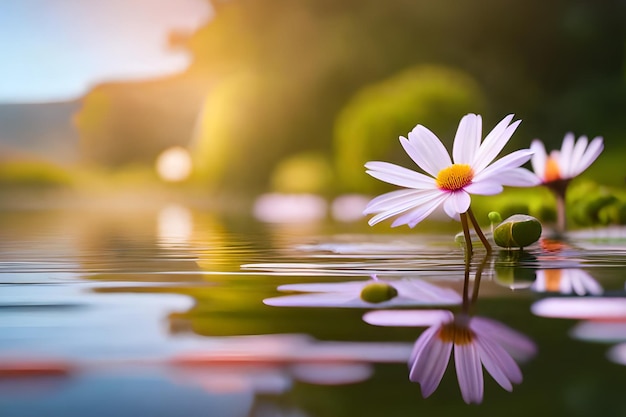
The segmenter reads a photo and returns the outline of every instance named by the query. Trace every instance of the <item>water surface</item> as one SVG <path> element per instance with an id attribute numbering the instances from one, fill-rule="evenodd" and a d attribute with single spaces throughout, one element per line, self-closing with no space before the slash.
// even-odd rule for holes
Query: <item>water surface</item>
<path id="1" fill-rule="evenodd" d="M 473 314 L 495 320 L 528 337 L 536 346 L 536 353 L 519 364 L 524 380 L 507 393 L 485 372 L 483 404 L 467 406 L 462 399 L 452 360 L 438 388 L 429 398 L 422 398 L 419 384 L 410 381 L 407 364 L 412 348 L 425 327 L 376 326 L 363 322 L 363 314 L 378 307 L 275 307 L 262 301 L 295 293 L 276 289 L 284 285 L 368 281 L 373 274 L 385 281 L 416 280 L 462 295 L 465 273 L 462 250 L 453 240 L 456 225 L 433 226 L 392 232 L 384 227 L 368 229 L 359 225 L 273 226 L 258 224 L 251 219 L 225 218 L 177 205 L 142 211 L 61 209 L 3 212 L 0 216 L 0 416 L 289 416 L 528 415 L 534 413 L 559 416 L 626 415 L 623 388 L 626 384 L 626 319 L 624 291 L 626 256 L 626 235 L 620 228 L 571 234 L 566 242 L 549 242 L 531 247 L 519 260 L 498 252 L 485 261 L 478 296 L 471 308 Z M 477 246 L 469 277 L 471 285 L 485 253 Z M 460 311 L 461 306 L 419 305 L 419 309 Z"/>

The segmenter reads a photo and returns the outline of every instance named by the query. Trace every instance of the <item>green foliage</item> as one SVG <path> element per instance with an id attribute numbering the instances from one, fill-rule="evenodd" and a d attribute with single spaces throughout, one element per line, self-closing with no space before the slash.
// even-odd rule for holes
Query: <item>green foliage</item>
<path id="1" fill-rule="evenodd" d="M 328 192 L 332 185 L 333 172 L 329 162 L 325 155 L 319 153 L 309 152 L 299 154 L 286 158 L 277 165 L 272 175 L 271 180 L 272 190 L 287 193 L 313 193 L 324 194 Z"/>
<path id="2" fill-rule="evenodd" d="M 364 176 L 363 164 L 370 160 L 395 160 L 404 153 L 397 139 L 401 135 L 406 137 L 409 131 L 419 122 L 435 132 L 450 148 L 456 127 L 461 117 L 468 112 L 481 112 L 485 106 L 485 99 L 477 83 L 469 76 L 458 70 L 439 66 L 416 66 L 381 82 L 367 86 L 358 92 L 340 113 L 335 126 L 335 150 L 337 170 L 341 181 L 349 190 L 372 191 L 374 182 Z"/>
<path id="3" fill-rule="evenodd" d="M 568 204 L 572 209 L 570 217 L 576 224 L 584 226 L 606 225 L 613 224 L 626 224 L 626 193 L 622 190 L 614 189 L 591 182 L 586 182 L 571 190 L 568 200 Z"/>
<path id="4" fill-rule="evenodd" d="M 14 162 L 5 162 L 0 164 L 0 187 L 4 188 L 11 187 L 24 187 L 43 188 L 69 186 L 74 182 L 69 172 L 55 165 L 43 162 L 23 161 L 16 161 Z"/>

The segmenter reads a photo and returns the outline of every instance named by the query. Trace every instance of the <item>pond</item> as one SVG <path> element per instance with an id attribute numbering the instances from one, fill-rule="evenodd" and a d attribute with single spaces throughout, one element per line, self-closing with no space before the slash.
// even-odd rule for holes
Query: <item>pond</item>
<path id="1" fill-rule="evenodd" d="M 173 205 L 151 210 L 68 209 L 5 211 L 0 216 L 0 416 L 186 416 L 334 416 L 496 415 L 625 416 L 626 356 L 626 302 L 625 298 L 626 232 L 620 228 L 571 233 L 566 241 L 544 240 L 520 254 L 497 251 L 488 257 L 479 244 L 468 266 L 461 247 L 453 241 L 459 224 L 427 225 L 413 229 L 334 224 L 301 226 L 260 224 L 249 218 L 219 217 L 207 212 Z M 362 297 L 363 286 L 376 280 L 384 288 L 382 301 L 367 303 Z M 481 359 L 485 368 L 476 374 L 476 357 Z"/>

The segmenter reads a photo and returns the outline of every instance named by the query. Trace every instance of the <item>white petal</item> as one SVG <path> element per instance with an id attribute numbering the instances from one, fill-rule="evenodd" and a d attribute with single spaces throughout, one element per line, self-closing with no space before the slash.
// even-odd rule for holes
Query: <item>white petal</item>
<path id="1" fill-rule="evenodd" d="M 501 173 L 498 177 L 498 181 L 503 185 L 507 186 L 526 187 L 536 186 L 541 183 L 541 179 L 536 175 L 530 171 L 524 168 L 515 168 Z"/>
<path id="2" fill-rule="evenodd" d="M 402 190 L 398 190 L 383 194 L 374 198 L 367 204 L 363 214 L 370 214 L 385 211 L 395 207 L 408 200 L 412 201 L 424 192 L 411 189 L 408 190 L 404 189 Z"/>
<path id="3" fill-rule="evenodd" d="M 363 280 L 361 281 L 338 282 L 322 283 L 309 283 L 289 284 L 278 286 L 278 291 L 310 292 L 322 292 L 326 293 L 331 292 L 349 292 L 353 293 L 358 292 L 367 284 L 376 281 L 372 280 Z"/>
<path id="4" fill-rule="evenodd" d="M 369 220 L 368 224 L 372 225 L 407 211 L 413 209 L 411 212 L 418 210 L 419 211 L 423 207 L 429 208 L 432 200 L 440 198 L 442 191 L 437 189 L 435 190 L 430 190 L 417 193 L 412 196 L 405 196 L 402 201 L 397 201 L 396 204 L 381 212 Z M 366 212 L 370 211 L 371 209 L 368 204 L 366 208 Z M 396 224 L 397 225 L 395 221 L 392 225 L 393 228 Z M 431 213 L 429 211 L 426 216 Z M 406 223 L 398 223 L 402 225 Z"/>
<path id="5" fill-rule="evenodd" d="M 572 178 L 578 175 L 583 171 L 579 170 L 580 162 L 587 148 L 588 140 L 587 136 L 581 136 L 575 144 L 568 162 L 567 169 L 563 173 L 564 178 Z"/>
<path id="6" fill-rule="evenodd" d="M 479 148 L 482 135 L 482 120 L 480 115 L 468 114 L 461 119 L 454 139 L 453 152 L 453 159 L 456 164 L 469 164 L 473 162 L 475 155 Z"/>
<path id="7" fill-rule="evenodd" d="M 462 190 L 458 190 L 460 191 L 450 192 L 448 197 L 444 203 L 444 209 L 450 217 L 454 218 L 454 215 L 449 214 L 458 214 L 467 212 L 471 202 L 471 198 L 469 194 Z"/>
<path id="8" fill-rule="evenodd" d="M 459 345 L 455 345 L 454 352 L 457 378 L 462 395 L 465 402 L 469 404 L 474 403 L 480 404 L 482 402 L 484 385 L 481 362 L 476 348 L 473 343 Z"/>
<path id="9" fill-rule="evenodd" d="M 281 296 L 264 299 L 263 303 L 271 306 L 294 307 L 356 307 L 350 304 L 355 301 L 366 305 L 366 303 L 358 298 L 358 293 L 357 295 L 347 292 L 340 292 L 336 293 L 311 293 L 291 295 Z M 365 305 L 360 306 L 365 308 Z"/>
<path id="10" fill-rule="evenodd" d="M 430 201 L 426 202 L 407 213 L 406 213 L 399 217 L 392 223 L 392 227 L 394 227 L 405 224 L 412 228 L 431 214 L 447 197 L 446 192 L 438 190 L 440 195 L 434 196 Z"/>
<path id="11" fill-rule="evenodd" d="M 409 375 L 409 379 L 420 383 L 422 394 L 424 398 L 430 396 L 440 384 L 448 364 L 452 347 L 452 343 L 444 343 L 436 336 L 440 328 L 430 328 L 420 338 L 424 336 L 428 339 L 422 343 L 422 349 L 416 353 Z"/>
<path id="12" fill-rule="evenodd" d="M 367 169 L 366 173 L 380 180 L 394 185 L 417 189 L 432 189 L 436 187 L 436 184 L 434 179 L 412 170 L 393 164 L 385 162 L 373 161 L 365 164 Z"/>
<path id="13" fill-rule="evenodd" d="M 477 174 L 492 162 L 508 142 L 521 121 L 517 121 L 509 125 L 514 115 L 508 115 L 489 133 L 481 145 L 477 153 L 472 166 Z"/>
<path id="14" fill-rule="evenodd" d="M 452 320 L 453 316 L 451 312 L 447 310 L 387 310 L 381 311 L 368 312 L 363 316 L 363 320 L 368 324 L 380 326 L 415 327 L 421 327 L 438 325 Z"/>
<path id="15" fill-rule="evenodd" d="M 392 285 L 398 290 L 398 297 L 403 297 L 409 299 L 413 299 L 423 304 L 436 305 L 449 305 L 460 304 L 462 300 L 461 296 L 454 290 L 450 288 L 443 288 L 420 279 L 403 279 L 405 280 L 394 281 Z"/>
<path id="16" fill-rule="evenodd" d="M 558 160 L 559 169 L 562 177 L 569 177 L 570 168 L 572 160 L 572 156 L 574 147 L 575 137 L 573 133 L 569 132 L 565 135 L 560 152 L 560 156 Z"/>
<path id="17" fill-rule="evenodd" d="M 476 339 L 476 344 L 482 363 L 487 371 L 501 387 L 508 391 L 512 391 L 512 383 L 518 384 L 522 382 L 523 376 L 519 367 L 510 355 L 500 346 L 495 343 L 490 339 L 481 337 Z"/>
<path id="18" fill-rule="evenodd" d="M 435 177 L 436 177 L 440 170 L 452 164 L 449 154 L 442 142 L 429 130 L 423 126 L 417 125 L 409 134 L 409 139 L 400 138 L 402 145 L 408 154 L 421 169 Z"/>
<path id="19" fill-rule="evenodd" d="M 501 158 L 482 171 L 476 174 L 473 181 L 477 182 L 488 179 L 498 180 L 499 175 L 507 170 L 518 168 L 529 160 L 532 155 L 532 151 L 528 149 L 523 149 L 511 153 Z"/>
<path id="20" fill-rule="evenodd" d="M 577 168 L 577 175 L 581 173 L 587 169 L 597 158 L 604 149 L 603 143 L 603 139 L 600 137 L 595 137 L 591 142 L 587 148 L 585 153 L 581 159 Z"/>
<path id="21" fill-rule="evenodd" d="M 536 139 L 531 142 L 530 150 L 534 152 L 531 158 L 531 162 L 533 170 L 537 176 L 543 180 L 545 179 L 545 171 L 547 160 L 547 155 L 545 147 L 543 143 L 540 140 Z"/>
<path id="22" fill-rule="evenodd" d="M 478 182 L 473 182 L 467 186 L 463 187 L 465 191 L 471 194 L 484 195 L 493 195 L 501 193 L 503 190 L 503 186 L 499 183 L 495 181 L 480 181 Z"/>

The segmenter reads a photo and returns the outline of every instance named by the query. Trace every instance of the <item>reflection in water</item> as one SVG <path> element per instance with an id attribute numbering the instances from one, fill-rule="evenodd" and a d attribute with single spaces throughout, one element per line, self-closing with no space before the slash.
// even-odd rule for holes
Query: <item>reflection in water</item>
<path id="1" fill-rule="evenodd" d="M 264 300 L 265 304 L 273 306 L 308 307 L 345 307 L 368 308 L 385 308 L 397 306 L 426 305 L 453 305 L 461 303 L 461 298 L 454 290 L 437 286 L 420 279 L 380 280 L 374 274 L 371 280 L 327 283 L 314 283 L 283 285 L 278 287 L 278 291 L 291 291 L 308 293 L 269 298 Z M 378 292 L 369 296 L 367 291 L 371 290 Z"/>
<path id="2" fill-rule="evenodd" d="M 622 297 L 547 298 L 534 303 L 531 309 L 534 314 L 544 317 L 582 320 L 570 332 L 571 336 L 577 339 L 594 342 L 613 343 L 626 341 L 626 298 Z M 626 344 L 622 343 L 613 347 L 608 353 L 608 358 L 613 362 L 626 365 Z"/>
<path id="3" fill-rule="evenodd" d="M 180 205 L 172 204 L 164 207 L 159 211 L 157 219 L 158 241 L 161 246 L 167 248 L 169 247 L 176 248 L 183 245 L 188 244 L 193 230 L 193 219 L 190 210 Z"/>
<path id="4" fill-rule="evenodd" d="M 382 326 L 429 326 L 415 342 L 409 361 L 409 379 L 420 384 L 423 396 L 428 397 L 437 389 L 447 368 L 453 348 L 457 376 L 463 399 L 466 403 L 482 403 L 484 389 L 483 366 L 499 385 L 507 391 L 512 391 L 513 385 L 522 383 L 522 373 L 516 362 L 531 358 L 536 352 L 535 344 L 526 336 L 494 320 L 472 315 L 478 296 L 481 277 L 490 257 L 488 253 L 477 268 L 473 282 L 472 294 L 470 296 L 470 258 L 466 258 L 463 297 L 448 288 L 442 288 L 418 279 L 412 280 L 389 281 L 384 284 L 396 289 L 397 297 L 393 296 L 376 304 L 365 301 L 364 292 L 371 285 L 380 284 L 376 277 L 371 281 L 332 283 L 298 284 L 279 286 L 280 291 L 307 291 L 312 293 L 271 298 L 263 300 L 267 305 L 301 307 L 391 307 L 414 304 L 458 303 L 462 302 L 462 311 L 456 314 L 447 310 L 382 310 L 366 313 L 363 319 L 370 324 Z"/>
<path id="5" fill-rule="evenodd" d="M 420 383 L 423 397 L 429 397 L 438 387 L 446 370 L 453 348 L 456 373 L 463 400 L 467 403 L 481 403 L 483 399 L 483 366 L 499 385 L 507 391 L 512 391 L 512 383 L 518 384 L 522 382 L 522 373 L 515 360 L 527 360 L 535 354 L 536 349 L 534 343 L 526 336 L 496 321 L 482 317 L 471 316 L 465 313 L 455 314 L 447 310 L 431 311 L 380 311 L 367 313 L 363 319 L 370 324 L 386 326 L 430 326 L 416 341 L 409 361 L 410 371 L 409 380 Z"/>
<path id="6" fill-rule="evenodd" d="M 558 292 L 562 294 L 574 294 L 579 296 L 590 295 L 601 295 L 603 290 L 599 283 L 588 273 L 581 269 L 542 269 L 536 271 L 536 280 L 530 287 L 533 291 L 540 292 Z"/>

